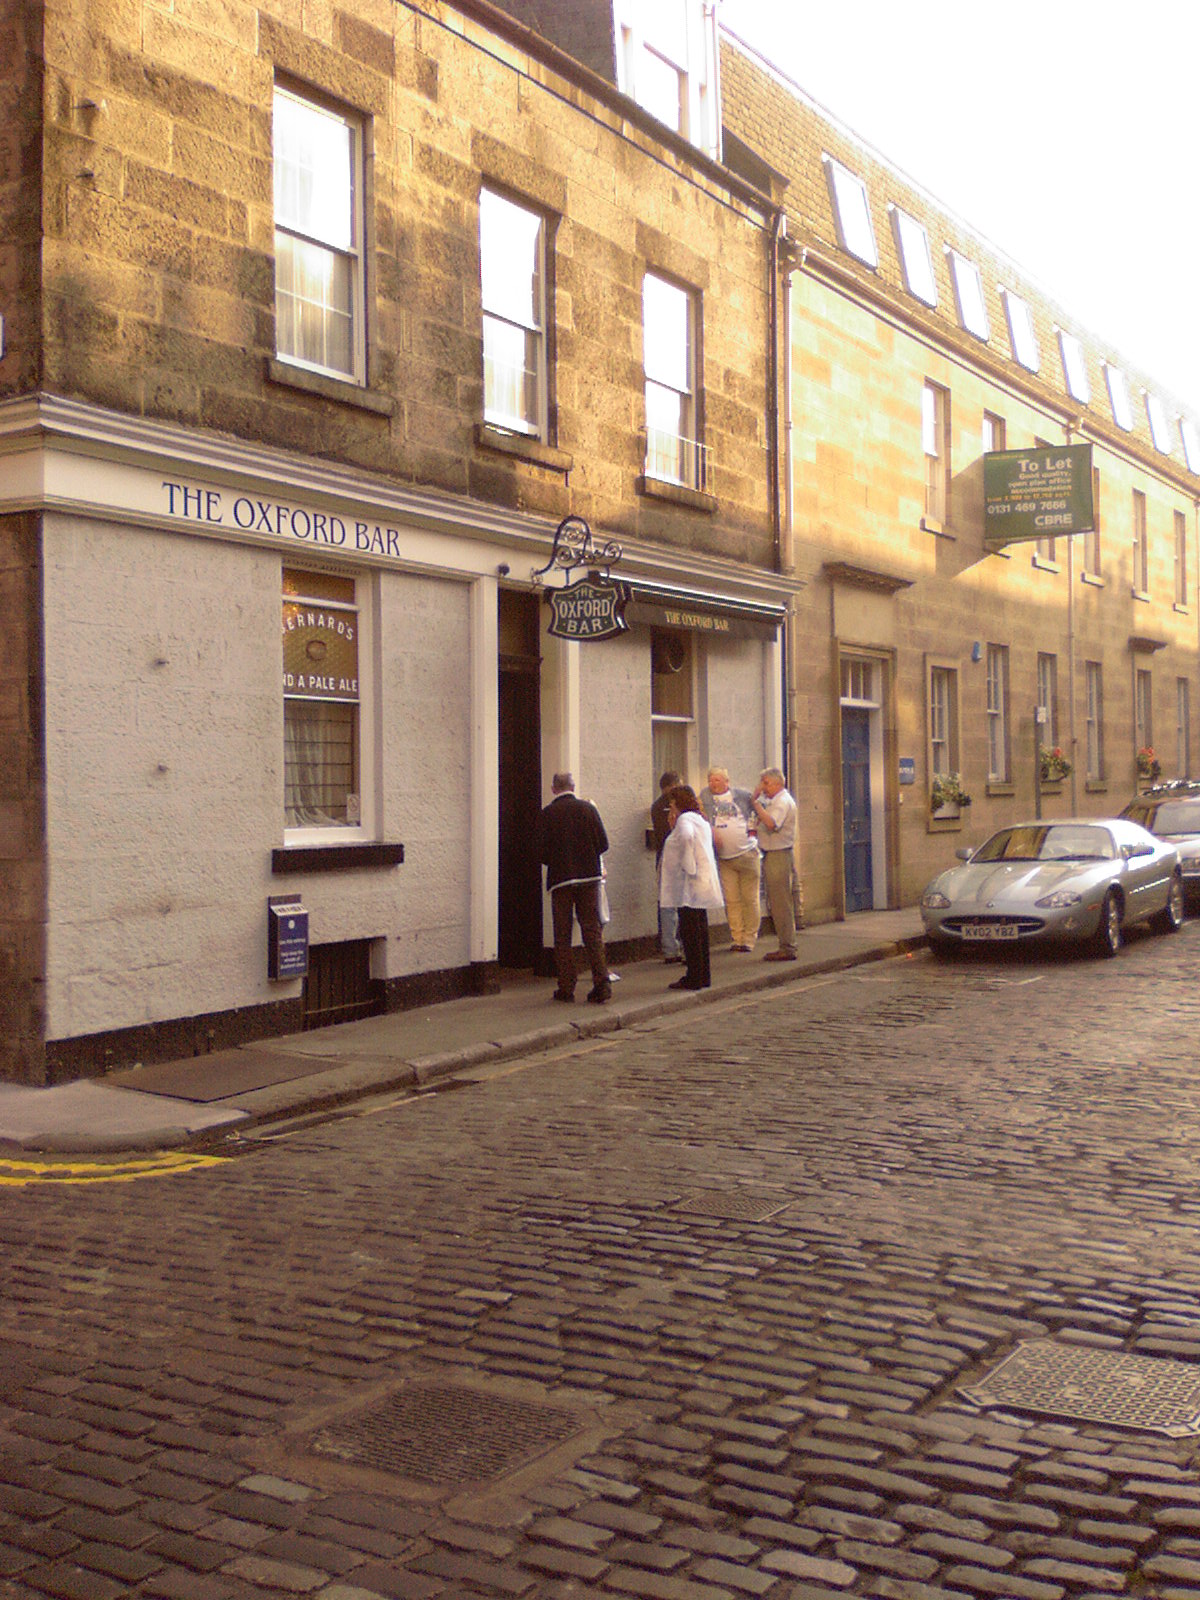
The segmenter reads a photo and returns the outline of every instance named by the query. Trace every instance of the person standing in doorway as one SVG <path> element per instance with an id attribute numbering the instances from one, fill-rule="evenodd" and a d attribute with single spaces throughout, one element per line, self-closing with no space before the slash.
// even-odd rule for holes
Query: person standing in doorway
<path id="1" fill-rule="evenodd" d="M 793 856 L 796 832 L 796 803 L 786 788 L 782 771 L 776 767 L 763 770 L 752 796 L 752 805 L 758 825 L 758 843 L 763 855 L 763 878 L 768 907 L 779 943 L 778 949 L 763 956 L 765 961 L 792 961 L 797 959 L 795 916 L 793 892 Z"/>
<path id="2" fill-rule="evenodd" d="M 554 800 L 541 811 L 538 829 L 539 860 L 546 866 L 546 885 L 551 901 L 557 986 L 552 998 L 565 1003 L 574 1002 L 576 971 L 572 942 L 574 920 L 578 920 L 594 983 L 586 999 L 599 1005 L 610 999 L 612 992 L 602 934 L 600 895 L 603 855 L 610 847 L 603 823 L 596 806 L 575 796 L 575 780 L 568 771 L 554 774 L 551 785 Z"/>
<path id="3" fill-rule="evenodd" d="M 711 987 L 708 910 L 721 908 L 723 901 L 712 843 L 712 832 L 693 790 L 687 785 L 676 785 L 667 792 L 670 832 L 663 849 L 660 902 L 678 909 L 678 925 L 686 964 L 684 976 L 669 985 L 670 989 L 699 990 Z"/>
<path id="4" fill-rule="evenodd" d="M 727 768 L 711 767 L 708 773 L 708 784 L 699 797 L 703 811 L 712 828 L 714 845 L 731 939 L 731 952 L 751 953 L 758 938 L 760 919 L 760 854 L 754 831 L 756 822 L 749 789 L 731 788 Z"/>
<path id="5" fill-rule="evenodd" d="M 668 819 L 668 790 L 681 783 L 680 773 L 670 770 L 661 773 L 659 783 L 660 795 L 649 808 L 656 855 L 656 885 L 661 890 L 661 865 L 664 846 L 671 829 Z M 669 964 L 682 964 L 683 958 L 678 931 L 678 913 L 675 907 L 666 907 L 660 903 L 658 909 L 659 944 L 665 962 Z"/>

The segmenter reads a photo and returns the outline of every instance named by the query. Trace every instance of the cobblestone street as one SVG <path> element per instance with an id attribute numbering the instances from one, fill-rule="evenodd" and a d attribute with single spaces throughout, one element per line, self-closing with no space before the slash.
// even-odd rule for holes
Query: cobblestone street
<path id="1" fill-rule="evenodd" d="M 807 980 L 491 1069 L 433 1092 L 369 1102 L 340 1117 L 230 1141 L 211 1164 L 112 1163 L 81 1182 L 48 1164 L 0 1189 L 5 1292 L 0 1317 L 0 1597 L 236 1599 L 282 1594 L 351 1600 L 484 1596 L 806 1600 L 835 1596 L 1194 1599 L 1200 1589 L 1200 1470 L 1195 1439 L 1112 1422 L 1141 1416 L 1142 1365 L 1067 1384 L 1085 1419 L 994 1408 L 961 1394 L 1025 1340 L 1071 1356 L 1159 1357 L 1178 1389 L 1200 1384 L 1200 993 L 1200 922 L 1173 938 L 1133 935 L 1118 960 L 933 962 L 927 953 Z"/>

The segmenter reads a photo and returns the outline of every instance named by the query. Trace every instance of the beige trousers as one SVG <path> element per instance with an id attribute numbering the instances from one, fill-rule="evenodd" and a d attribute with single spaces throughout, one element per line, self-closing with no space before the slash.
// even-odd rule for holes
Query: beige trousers
<path id="1" fill-rule="evenodd" d="M 757 853 L 745 853 L 735 857 L 718 859 L 718 868 L 732 944 L 753 948 L 757 940 L 760 921 L 760 861 Z"/>

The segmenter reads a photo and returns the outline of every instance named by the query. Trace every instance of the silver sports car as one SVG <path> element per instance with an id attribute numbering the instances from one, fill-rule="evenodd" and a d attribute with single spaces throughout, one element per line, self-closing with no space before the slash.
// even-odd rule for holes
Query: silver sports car
<path id="1" fill-rule="evenodd" d="M 961 864 L 944 871 L 929 884 L 921 899 L 921 912 L 931 949 L 940 956 L 970 945 L 1019 944 L 1034 941 L 1093 941 L 1100 953 L 1111 956 L 1119 951 L 1123 927 L 1149 918 L 1161 931 L 1176 932 L 1185 916 L 1183 886 L 1176 849 L 1137 824 L 1121 819 L 1024 822 L 998 831 L 975 850 L 958 850 Z"/>

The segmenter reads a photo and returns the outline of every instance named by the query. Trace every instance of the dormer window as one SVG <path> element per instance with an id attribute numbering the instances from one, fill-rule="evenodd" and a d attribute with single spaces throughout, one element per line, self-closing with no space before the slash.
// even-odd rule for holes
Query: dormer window
<path id="1" fill-rule="evenodd" d="M 1104 372 L 1109 395 L 1113 419 L 1117 426 L 1126 431 L 1132 431 L 1134 425 L 1131 404 L 1126 380 L 1122 371 L 1109 363 L 1104 363 Z"/>
<path id="2" fill-rule="evenodd" d="M 878 267 L 878 254 L 871 221 L 867 193 L 863 180 L 826 153 L 822 158 L 830 190 L 840 247 L 873 269 Z"/>
<path id="3" fill-rule="evenodd" d="M 717 100 L 717 37 L 714 10 L 699 0 L 654 0 L 654 4 L 640 4 L 635 0 L 614 0 L 613 10 L 617 55 L 617 86 L 666 127 L 683 136 L 714 159 L 720 159 L 720 112 Z"/>
<path id="4" fill-rule="evenodd" d="M 907 213 L 894 205 L 889 205 L 888 209 L 908 291 L 928 306 L 937 307 L 937 293 L 927 235 L 923 225 Z"/>
<path id="5" fill-rule="evenodd" d="M 1200 434 L 1190 419 L 1181 417 L 1179 423 L 1181 439 L 1188 468 L 1193 474 L 1200 474 Z"/>
<path id="6" fill-rule="evenodd" d="M 1040 356 L 1028 305 L 1025 300 L 1005 288 L 1002 292 L 1009 331 L 1011 349 L 1017 362 L 1031 372 L 1037 372 L 1040 365 Z"/>
<path id="7" fill-rule="evenodd" d="M 1159 396 L 1143 390 L 1147 417 L 1153 443 L 1158 451 L 1166 455 L 1171 455 L 1172 449 L 1169 426 L 1165 409 Z"/>
<path id="8" fill-rule="evenodd" d="M 982 341 L 989 340 L 989 326 L 979 266 L 948 245 L 946 251 L 950 267 L 960 325 Z"/>
<path id="9" fill-rule="evenodd" d="M 1072 397 L 1085 405 L 1090 402 L 1090 388 L 1083 349 L 1078 338 L 1062 329 L 1056 329 L 1066 387 Z"/>

